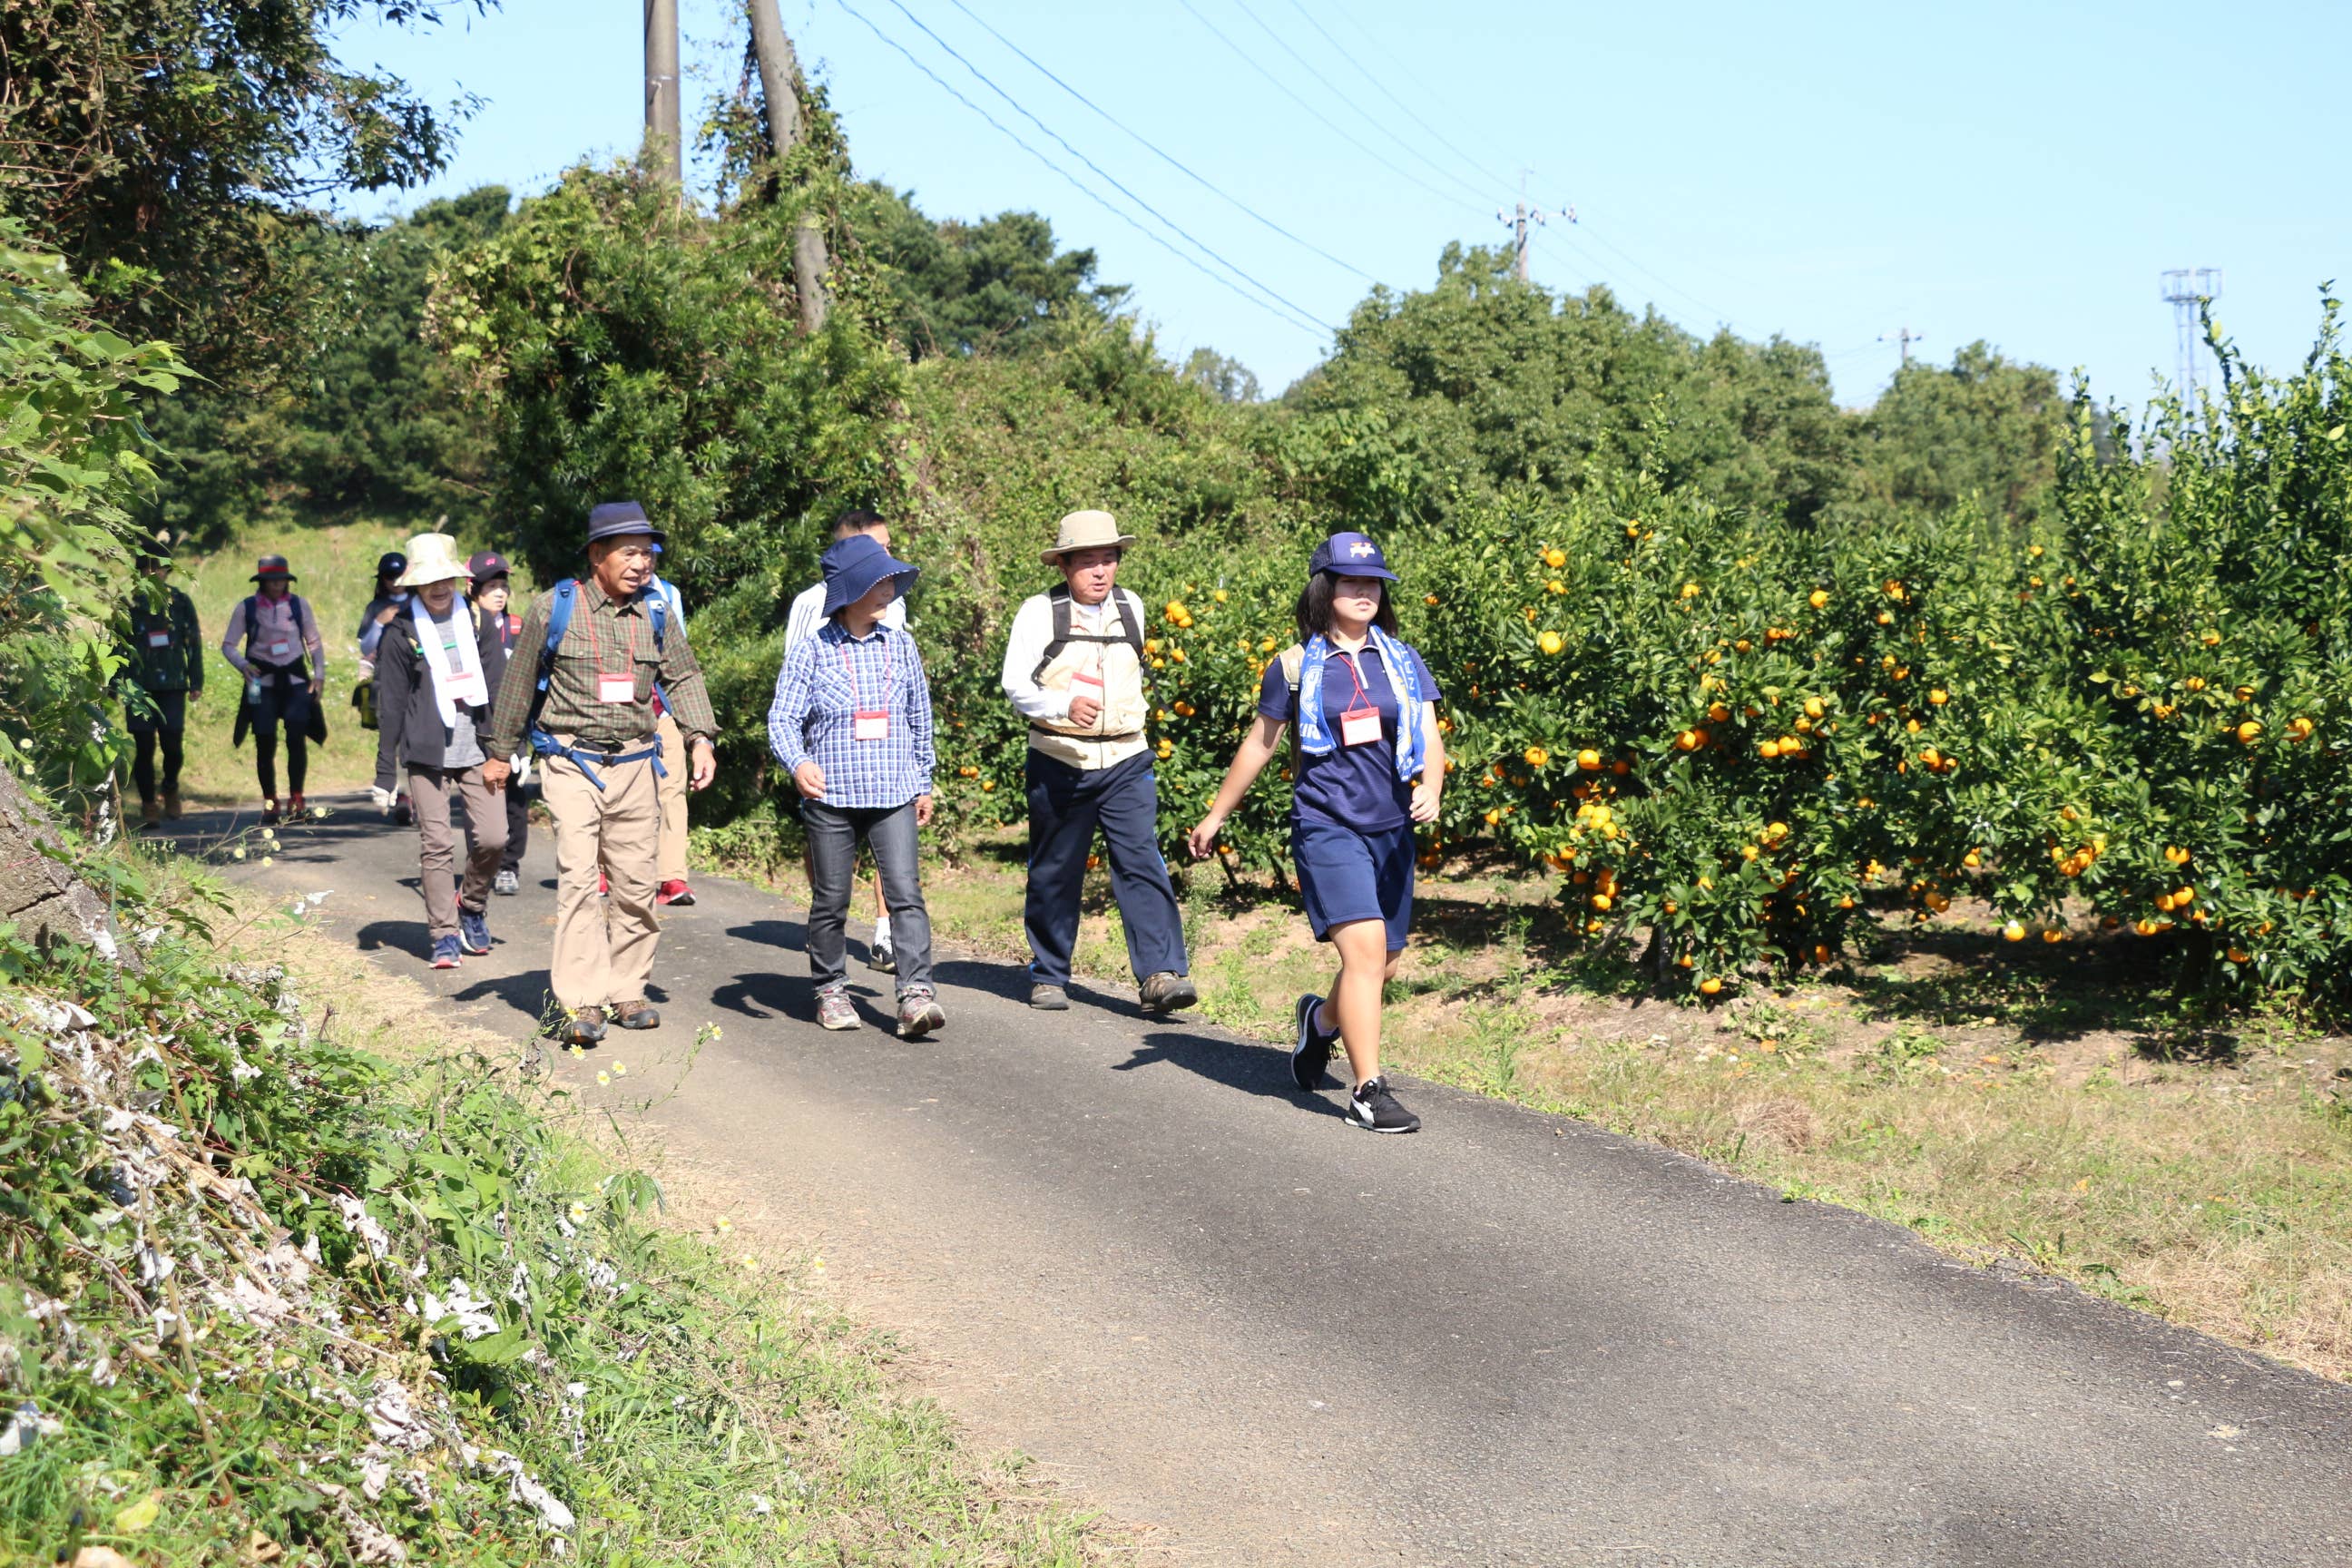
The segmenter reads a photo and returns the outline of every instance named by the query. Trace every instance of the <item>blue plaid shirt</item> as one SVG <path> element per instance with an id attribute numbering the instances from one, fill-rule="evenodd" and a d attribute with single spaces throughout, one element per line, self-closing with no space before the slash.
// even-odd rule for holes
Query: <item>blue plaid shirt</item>
<path id="1" fill-rule="evenodd" d="M 813 759 L 824 773 L 824 805 L 848 809 L 890 809 L 931 792 L 936 760 L 931 707 L 925 671 L 913 638 L 905 629 L 879 626 L 865 638 L 852 638 L 838 619 L 827 619 L 814 635 L 796 644 L 782 664 L 767 721 L 772 752 L 789 773 Z M 860 709 L 889 710 L 886 738 L 864 742 L 854 739 L 854 713 Z"/>

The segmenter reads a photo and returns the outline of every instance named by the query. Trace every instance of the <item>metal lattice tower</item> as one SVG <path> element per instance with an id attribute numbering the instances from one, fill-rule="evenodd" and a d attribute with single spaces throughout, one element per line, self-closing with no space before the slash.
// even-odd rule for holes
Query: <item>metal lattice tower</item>
<path id="1" fill-rule="evenodd" d="M 2178 353 L 2177 391 L 2185 403 L 2193 405 L 2201 383 L 2200 306 L 2221 296 L 2223 278 L 2221 268 L 2201 268 L 2169 269 L 2161 274 L 2161 298 L 2174 307 Z"/>

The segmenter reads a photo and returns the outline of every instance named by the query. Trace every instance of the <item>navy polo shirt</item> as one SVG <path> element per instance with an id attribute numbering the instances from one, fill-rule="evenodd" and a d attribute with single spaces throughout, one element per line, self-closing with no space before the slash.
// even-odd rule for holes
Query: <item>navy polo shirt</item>
<path id="1" fill-rule="evenodd" d="M 1376 646 L 1368 641 L 1358 656 L 1332 647 L 1327 653 L 1321 692 L 1325 731 L 1335 742 L 1332 752 L 1318 757 L 1295 749 L 1294 817 L 1318 819 L 1369 834 L 1391 830 L 1410 822 L 1411 784 L 1396 776 L 1399 699 Z M 1262 679 L 1257 713 L 1287 723 L 1296 722 L 1295 700 L 1278 659 L 1269 662 Z M 1381 740 L 1351 747 L 1340 743 L 1340 716 L 1353 707 L 1360 709 L 1365 698 L 1381 713 Z M 1441 697 L 1437 682 L 1417 649 L 1408 648 L 1423 701 L 1435 701 Z"/>

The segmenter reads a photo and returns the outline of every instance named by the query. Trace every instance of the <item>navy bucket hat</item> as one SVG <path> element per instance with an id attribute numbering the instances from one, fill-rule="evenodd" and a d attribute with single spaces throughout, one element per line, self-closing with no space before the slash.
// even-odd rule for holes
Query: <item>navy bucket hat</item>
<path id="1" fill-rule="evenodd" d="M 1337 532 L 1318 546 L 1310 561 L 1309 574 L 1328 572 L 1336 575 L 1370 577 L 1398 582 L 1397 574 L 1388 567 L 1379 545 L 1368 535 L 1359 531 Z"/>
<path id="2" fill-rule="evenodd" d="M 666 541 L 665 532 L 653 525 L 640 503 L 634 500 L 619 500 L 601 503 L 593 507 L 589 513 L 585 542 L 591 543 L 607 538 L 646 535 L 657 550 Z"/>
<path id="3" fill-rule="evenodd" d="M 825 592 L 822 614 L 829 616 L 859 599 L 885 578 L 897 579 L 897 596 L 903 597 L 919 574 L 919 568 L 891 557 L 880 542 L 868 534 L 858 534 L 833 542 L 821 558 Z"/>

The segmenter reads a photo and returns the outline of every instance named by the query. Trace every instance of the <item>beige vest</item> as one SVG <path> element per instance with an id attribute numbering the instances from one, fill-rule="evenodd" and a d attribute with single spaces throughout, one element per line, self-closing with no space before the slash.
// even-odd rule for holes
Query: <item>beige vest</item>
<path id="1" fill-rule="evenodd" d="M 1103 708 L 1094 725 L 1079 726 L 1066 721 L 1031 722 L 1030 746 L 1043 755 L 1085 772 L 1110 767 L 1149 749 L 1145 728 L 1148 714 L 1140 660 L 1134 647 L 1124 640 L 1124 627 L 1111 600 L 1097 606 L 1072 605 L 1072 640 L 1048 660 L 1036 683 L 1045 690 L 1097 696 Z M 1127 600 L 1139 626 L 1146 624 L 1140 601 L 1129 591 L 1114 588 L 1113 595 Z M 1094 635 L 1113 640 L 1084 640 Z"/>

